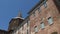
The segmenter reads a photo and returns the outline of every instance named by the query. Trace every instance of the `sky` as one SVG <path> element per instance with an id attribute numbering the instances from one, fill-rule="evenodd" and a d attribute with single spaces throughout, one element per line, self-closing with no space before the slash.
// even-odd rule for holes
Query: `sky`
<path id="1" fill-rule="evenodd" d="M 12 18 L 16 17 L 18 14 L 21 11 L 22 14 L 24 19 L 28 14 L 27 13 L 31 10 L 32 7 L 34 7 L 40 0 L 0 0 L 0 29 L 2 29 L 2 30 L 8 30 L 9 23 Z M 19 10 L 21 10 L 19 11 Z"/>

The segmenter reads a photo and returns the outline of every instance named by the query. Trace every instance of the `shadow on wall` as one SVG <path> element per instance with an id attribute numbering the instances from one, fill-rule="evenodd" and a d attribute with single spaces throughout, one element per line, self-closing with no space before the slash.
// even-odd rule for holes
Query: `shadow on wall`
<path id="1" fill-rule="evenodd" d="M 60 0 L 53 0 L 56 6 L 59 11 L 60 14 Z"/>

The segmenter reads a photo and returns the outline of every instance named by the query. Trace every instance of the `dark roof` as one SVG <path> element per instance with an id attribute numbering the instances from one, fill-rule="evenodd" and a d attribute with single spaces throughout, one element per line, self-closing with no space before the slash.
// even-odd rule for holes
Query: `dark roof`
<path id="1" fill-rule="evenodd" d="M 41 4 L 44 0 L 40 0 L 32 9 L 28 12 L 28 14 L 32 12 L 35 8 Z"/>
<path id="2" fill-rule="evenodd" d="M 25 20 L 21 18 L 22 19 L 18 18 L 12 18 L 9 23 L 10 25 L 11 21 L 18 19 L 22 20 L 23 21 Z"/>
<path id="3" fill-rule="evenodd" d="M 2 30 L 0 29 L 1 32 L 6 32 L 8 31 Z"/>

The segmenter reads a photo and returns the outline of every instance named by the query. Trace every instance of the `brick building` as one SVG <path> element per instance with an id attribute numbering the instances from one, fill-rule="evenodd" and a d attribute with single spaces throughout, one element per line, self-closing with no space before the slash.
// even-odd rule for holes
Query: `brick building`
<path id="1" fill-rule="evenodd" d="M 59 22 L 60 18 L 60 0 L 39 0 L 41 1 L 37 3 L 30 11 L 29 13 L 28 11 L 29 16 L 27 17 L 26 18 L 22 23 L 14 32 L 15 34 L 18 33 L 16 34 L 60 34 L 60 20 Z M 29 28 L 27 27 L 28 25 L 29 23 Z M 16 32 L 16 33 L 15 33 L 15 32 Z"/>
<path id="2" fill-rule="evenodd" d="M 40 2 L 29 12 L 30 18 L 30 24 L 31 34 L 60 34 L 60 17 L 59 19 L 60 15 L 60 12 L 59 14 L 60 10 L 60 0 L 41 0 L 41 2 Z M 57 3 L 58 3 L 58 4 L 57 5 Z"/>
<path id="3" fill-rule="evenodd" d="M 21 14 L 19 16 L 12 19 L 9 24 L 8 32 L 11 34 L 60 34 L 60 0 L 41 0 L 28 12 L 28 16 L 24 19 L 22 19 Z"/>

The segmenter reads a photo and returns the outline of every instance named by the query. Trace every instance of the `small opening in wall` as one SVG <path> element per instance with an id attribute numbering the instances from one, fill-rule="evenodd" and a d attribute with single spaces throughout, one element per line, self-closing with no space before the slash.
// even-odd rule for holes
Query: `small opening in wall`
<path id="1" fill-rule="evenodd" d="M 58 34 L 58 32 L 54 32 L 51 34 Z"/>

